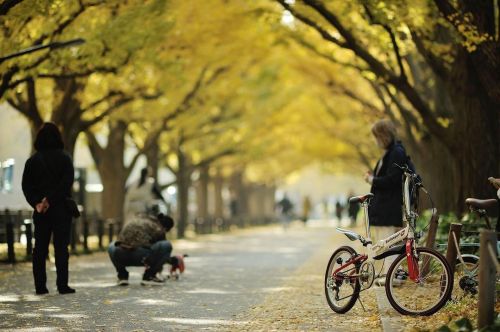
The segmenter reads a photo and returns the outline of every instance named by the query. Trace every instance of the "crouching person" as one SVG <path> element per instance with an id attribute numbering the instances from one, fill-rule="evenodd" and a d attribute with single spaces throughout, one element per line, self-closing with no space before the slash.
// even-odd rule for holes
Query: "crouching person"
<path id="1" fill-rule="evenodd" d="M 117 241 L 110 244 L 108 250 L 110 258 L 117 271 L 118 277 L 118 285 L 128 286 L 128 280 L 129 274 L 126 268 L 128 266 L 144 266 L 145 270 L 142 278 L 141 285 L 160 285 L 165 281 L 156 275 L 162 270 L 164 263 L 172 265 L 171 271 L 178 269 L 183 270 L 184 264 L 181 256 L 171 256 L 172 250 L 172 245 L 166 238 L 165 233 L 169 231 L 173 227 L 174 223 L 171 217 L 160 214 L 156 218 L 149 216 L 137 216 L 132 220 L 126 224 L 119 234 Z"/>

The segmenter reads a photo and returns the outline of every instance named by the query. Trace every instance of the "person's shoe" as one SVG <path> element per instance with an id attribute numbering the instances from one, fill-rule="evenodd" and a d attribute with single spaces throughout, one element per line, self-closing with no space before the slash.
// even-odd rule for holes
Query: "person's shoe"
<path id="1" fill-rule="evenodd" d="M 44 295 L 49 293 L 49 292 L 47 288 L 43 288 L 41 289 L 36 289 L 36 295 Z"/>
<path id="2" fill-rule="evenodd" d="M 120 286 L 128 286 L 129 284 L 128 279 L 120 279 L 120 277 L 117 281 L 117 285 Z"/>
<path id="3" fill-rule="evenodd" d="M 60 294 L 71 294 L 76 292 L 76 290 L 68 286 L 60 288 L 58 288 L 59 295 Z"/>
<path id="4" fill-rule="evenodd" d="M 161 285 L 165 283 L 165 280 L 160 279 L 155 276 L 144 276 L 141 282 L 141 285 L 145 286 L 148 285 Z"/>

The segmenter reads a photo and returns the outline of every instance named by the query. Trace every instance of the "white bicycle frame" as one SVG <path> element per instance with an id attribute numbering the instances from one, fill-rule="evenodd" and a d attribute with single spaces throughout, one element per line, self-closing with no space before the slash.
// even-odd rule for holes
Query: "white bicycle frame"
<path id="1" fill-rule="evenodd" d="M 367 248 L 367 261 L 371 263 L 375 260 L 375 257 L 384 258 L 381 255 L 388 251 L 397 244 L 402 242 L 406 242 L 407 252 L 411 249 L 413 249 L 413 256 L 416 257 L 416 248 L 413 244 L 415 236 L 414 232 L 416 219 L 418 216 L 416 212 L 412 211 L 410 197 L 410 179 L 414 175 L 404 170 L 405 179 L 403 185 L 403 220 L 406 224 L 405 228 L 384 239 L 379 240 L 376 244 L 372 244 L 368 211 L 369 200 L 366 200 L 361 203 L 364 211 L 364 218 L 366 235 L 366 239 L 360 235 L 352 231 L 339 228 L 335 228 L 340 232 L 344 233 L 352 240 L 360 240 Z"/>

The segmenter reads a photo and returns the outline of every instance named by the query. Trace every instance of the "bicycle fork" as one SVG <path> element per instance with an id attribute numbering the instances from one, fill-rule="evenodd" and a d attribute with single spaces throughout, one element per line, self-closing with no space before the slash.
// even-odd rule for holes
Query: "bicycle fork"
<path id="1" fill-rule="evenodd" d="M 418 259 L 416 251 L 414 247 L 414 239 L 407 239 L 406 244 L 406 253 L 408 268 L 409 275 L 410 279 L 416 282 L 418 281 L 420 276 L 418 264 Z"/>

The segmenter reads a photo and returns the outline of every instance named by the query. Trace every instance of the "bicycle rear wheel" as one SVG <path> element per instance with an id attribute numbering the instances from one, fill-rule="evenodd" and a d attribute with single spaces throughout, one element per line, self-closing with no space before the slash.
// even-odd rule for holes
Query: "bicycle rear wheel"
<path id="1" fill-rule="evenodd" d="M 357 277 L 349 278 L 349 275 L 359 273 L 359 269 L 354 264 L 346 267 L 340 271 L 334 276 L 332 274 L 343 265 L 347 263 L 356 256 L 356 251 L 352 248 L 348 246 L 344 246 L 339 248 L 334 252 L 329 260 L 325 276 L 325 293 L 327 301 L 330 307 L 334 312 L 342 314 L 348 312 L 354 305 L 359 296 L 360 286 L 359 280 Z"/>
<path id="2" fill-rule="evenodd" d="M 456 300 L 468 294 L 476 295 L 478 291 L 478 281 L 479 257 L 470 255 L 472 256 L 462 256 L 463 264 L 461 260 L 457 259 L 455 267 L 455 271 L 454 284 L 452 294 L 452 299 Z"/>
<path id="3" fill-rule="evenodd" d="M 430 315 L 436 312 L 443 307 L 450 297 L 453 284 L 453 278 L 450 267 L 443 255 L 433 249 L 425 248 L 417 248 L 419 277 L 417 281 L 410 280 L 409 271 L 406 253 L 399 255 L 390 267 L 386 277 L 386 284 L 385 288 L 388 299 L 391 304 L 399 313 L 407 315 Z"/>

